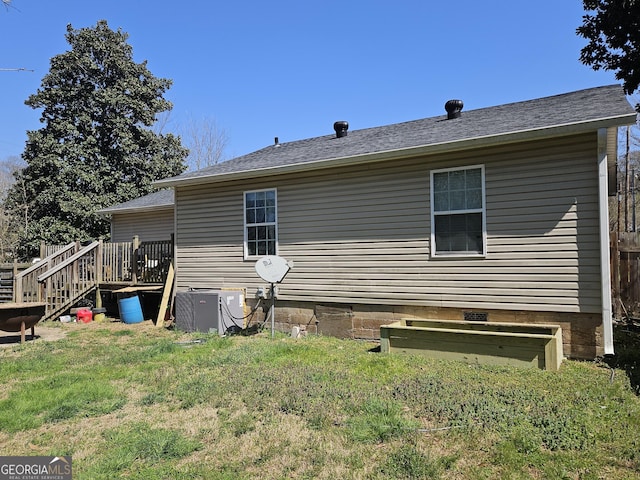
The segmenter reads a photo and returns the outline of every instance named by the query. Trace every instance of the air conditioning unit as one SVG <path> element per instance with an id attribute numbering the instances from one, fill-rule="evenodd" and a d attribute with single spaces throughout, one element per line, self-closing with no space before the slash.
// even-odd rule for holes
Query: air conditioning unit
<path id="1" fill-rule="evenodd" d="M 244 290 L 215 290 L 193 290 L 177 293 L 175 300 L 175 310 L 176 328 L 182 331 L 191 332 L 216 333 L 223 335 L 230 331 L 244 328 Z"/>

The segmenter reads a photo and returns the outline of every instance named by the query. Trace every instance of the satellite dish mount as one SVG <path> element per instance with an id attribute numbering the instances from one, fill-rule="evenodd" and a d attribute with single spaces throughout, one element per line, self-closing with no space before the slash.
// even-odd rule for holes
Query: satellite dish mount
<path id="1" fill-rule="evenodd" d="M 260 258 L 256 263 L 255 268 L 256 272 L 262 279 L 270 284 L 270 294 L 272 302 L 269 312 L 269 316 L 271 320 L 271 336 L 274 337 L 275 333 L 275 305 L 276 299 L 275 284 L 281 283 L 289 271 L 293 266 L 293 262 L 289 262 L 281 256 L 271 255 Z"/>

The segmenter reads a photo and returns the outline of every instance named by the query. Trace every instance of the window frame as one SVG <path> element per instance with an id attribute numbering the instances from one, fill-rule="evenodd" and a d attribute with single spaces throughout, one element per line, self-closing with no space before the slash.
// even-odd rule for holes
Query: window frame
<path id="1" fill-rule="evenodd" d="M 431 222 L 430 237 L 430 257 L 436 259 L 469 258 L 485 258 L 487 251 L 486 210 L 486 189 L 485 168 L 484 164 L 471 165 L 458 167 L 437 169 L 431 170 L 430 175 L 430 218 Z M 480 169 L 481 181 L 481 208 L 469 209 L 456 209 L 436 212 L 435 205 L 435 196 L 434 179 L 436 174 L 440 173 L 458 171 L 476 170 Z M 443 216 L 461 214 L 468 214 L 472 213 L 481 213 L 482 243 L 482 252 L 456 251 L 450 252 L 446 251 L 438 252 L 436 248 L 436 216 Z"/>
<path id="2" fill-rule="evenodd" d="M 265 189 L 249 190 L 243 192 L 243 238 L 243 255 L 245 260 L 253 260 L 258 259 L 266 255 L 278 255 L 279 246 L 278 245 L 278 194 L 276 188 L 263 188 Z M 259 193 L 262 192 L 273 192 L 274 196 L 275 220 L 272 222 L 266 222 L 247 223 L 247 195 L 251 193 Z M 274 226 L 275 235 L 274 244 L 274 253 L 258 254 L 253 255 L 249 254 L 249 248 L 248 229 L 251 227 L 258 227 L 260 226 Z"/>

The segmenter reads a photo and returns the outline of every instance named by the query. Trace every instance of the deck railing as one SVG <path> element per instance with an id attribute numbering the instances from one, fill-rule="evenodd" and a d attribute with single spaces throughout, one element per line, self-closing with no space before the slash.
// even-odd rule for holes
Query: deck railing
<path id="1" fill-rule="evenodd" d="M 101 277 L 102 264 L 100 260 L 102 256 L 102 242 L 95 241 L 83 248 L 61 263 L 41 274 L 37 278 L 40 288 L 39 298 L 46 302 L 45 319 L 50 318 L 65 310 L 97 286 Z"/>
<path id="2" fill-rule="evenodd" d="M 45 318 L 50 318 L 74 305 L 79 299 L 98 286 L 108 284 L 123 284 L 132 285 L 154 283 L 164 283 L 173 257 L 173 240 L 163 241 L 139 242 L 136 236 L 132 242 L 108 243 L 97 241 L 83 247 L 78 242 L 57 246 L 43 246 L 41 250 L 42 254 L 52 252 L 42 260 L 20 273 L 14 279 L 15 302 L 47 302 Z"/>
<path id="3" fill-rule="evenodd" d="M 102 274 L 101 283 L 124 283 L 133 281 L 133 273 L 134 267 L 132 263 L 132 259 L 135 251 L 134 242 L 120 242 L 118 243 L 103 243 L 102 254 Z"/>
<path id="4" fill-rule="evenodd" d="M 16 275 L 14 279 L 14 297 L 16 302 L 37 302 L 42 301 L 40 287 L 38 283 L 38 277 L 66 260 L 72 256 L 78 251 L 80 247 L 78 243 L 74 242 L 64 246 L 56 246 L 54 252 L 25 270 Z"/>

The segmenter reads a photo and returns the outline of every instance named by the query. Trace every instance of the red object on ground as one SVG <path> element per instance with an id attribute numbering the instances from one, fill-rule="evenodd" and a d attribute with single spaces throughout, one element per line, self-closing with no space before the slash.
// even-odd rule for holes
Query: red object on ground
<path id="1" fill-rule="evenodd" d="M 80 309 L 76 312 L 77 320 L 78 322 L 87 323 L 91 322 L 92 320 L 92 311 L 89 309 Z"/>

